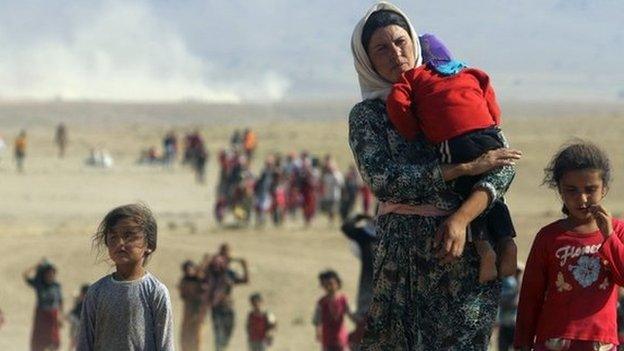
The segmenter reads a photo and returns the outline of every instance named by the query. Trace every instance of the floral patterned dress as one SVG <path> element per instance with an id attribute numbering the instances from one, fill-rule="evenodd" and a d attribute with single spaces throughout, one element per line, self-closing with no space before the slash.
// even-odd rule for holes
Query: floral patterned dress
<path id="1" fill-rule="evenodd" d="M 500 292 L 500 281 L 482 285 L 478 283 L 478 256 L 473 245 L 468 242 L 462 256 L 449 265 L 440 265 L 432 249 L 432 242 L 436 230 L 445 218 L 394 214 L 390 213 L 377 218 L 377 232 L 380 238 L 374 264 L 374 297 L 368 313 L 367 327 L 361 350 L 486 350 L 497 311 Z M 349 143 L 362 177 L 380 200 L 415 205 L 431 204 L 442 210 L 455 210 L 461 203 L 461 199 L 450 191 L 443 179 L 436 152 L 422 137 L 409 143 L 399 135 L 387 118 L 385 103 L 381 100 L 366 100 L 354 106 L 349 117 Z M 514 171 L 512 167 L 505 167 L 484 176 L 476 186 L 485 188 L 494 199 L 502 196 L 513 179 Z"/>

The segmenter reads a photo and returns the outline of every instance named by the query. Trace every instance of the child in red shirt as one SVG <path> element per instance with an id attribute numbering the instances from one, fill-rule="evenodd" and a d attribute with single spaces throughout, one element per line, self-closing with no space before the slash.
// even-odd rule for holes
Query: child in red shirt
<path id="1" fill-rule="evenodd" d="M 252 311 L 249 312 L 247 320 L 247 328 L 249 348 L 250 351 L 265 351 L 272 344 L 273 338 L 272 333 L 276 326 L 276 321 L 274 315 L 267 311 L 263 310 L 263 296 L 259 293 L 255 293 L 250 296 L 250 302 L 252 306 Z"/>
<path id="2" fill-rule="evenodd" d="M 508 146 L 499 127 L 501 114 L 489 78 L 485 72 L 472 68 L 468 68 L 461 62 L 452 59 L 450 52 L 441 42 L 431 35 L 425 34 L 419 38 L 423 52 L 423 57 L 427 58 L 425 64 L 405 72 L 394 86 L 387 99 L 388 117 L 400 134 L 408 140 L 413 140 L 421 131 L 427 140 L 439 149 L 440 162 L 448 164 L 468 162 L 491 150 Z M 500 277 L 514 275 L 516 271 L 517 249 L 513 240 L 515 231 L 508 208 L 503 201 L 495 200 L 490 210 L 472 222 L 470 228 L 477 251 L 480 257 L 479 282 L 485 282 Z M 458 178 L 453 184 L 453 190 L 466 199 L 481 177 L 476 176 Z M 491 245 L 498 248 L 498 258 Z"/>
<path id="3" fill-rule="evenodd" d="M 347 298 L 345 294 L 339 292 L 341 285 L 341 279 L 335 271 L 330 270 L 319 273 L 319 280 L 322 287 L 326 293 L 317 303 L 313 319 L 313 323 L 316 327 L 316 339 L 321 343 L 323 351 L 344 351 L 348 350 L 348 332 L 344 322 L 345 315 L 355 322 L 354 314 L 349 306 Z"/>
<path id="4" fill-rule="evenodd" d="M 582 142 L 564 147 L 553 159 L 546 170 L 545 183 L 558 190 L 562 200 L 565 218 L 554 222 L 541 229 L 535 239 L 528 258 L 519 301 L 514 347 L 524 350 L 552 350 L 599 351 L 615 350 L 618 343 L 616 308 L 618 296 L 618 286 L 624 285 L 624 221 L 616 219 L 600 204 L 607 193 L 610 177 L 610 165 L 607 155 L 593 144 Z"/>

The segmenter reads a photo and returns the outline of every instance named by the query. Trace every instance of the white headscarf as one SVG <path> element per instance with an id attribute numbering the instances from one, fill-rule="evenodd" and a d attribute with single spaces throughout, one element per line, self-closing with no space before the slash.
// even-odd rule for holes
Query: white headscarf
<path id="1" fill-rule="evenodd" d="M 362 96 L 363 100 L 380 98 L 385 101 L 392 87 L 392 83 L 387 81 L 383 78 L 375 71 L 366 51 L 362 43 L 362 34 L 364 26 L 371 14 L 380 10 L 389 10 L 397 13 L 403 17 L 409 25 L 410 35 L 414 45 L 414 55 L 416 62 L 416 66 L 421 66 L 422 60 L 421 49 L 417 33 L 414 29 L 409 19 L 399 8 L 392 4 L 384 1 L 381 1 L 370 8 L 362 19 L 358 23 L 355 28 L 351 40 L 351 47 L 356 71 L 358 76 Z"/>

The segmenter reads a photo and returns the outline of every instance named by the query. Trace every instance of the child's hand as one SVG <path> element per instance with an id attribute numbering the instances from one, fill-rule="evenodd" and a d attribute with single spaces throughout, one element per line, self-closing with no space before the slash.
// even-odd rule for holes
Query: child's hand
<path id="1" fill-rule="evenodd" d="M 612 216 L 610 212 L 605 209 L 602 205 L 598 204 L 594 204 L 589 207 L 589 211 L 595 219 L 598 227 L 605 238 L 607 238 L 613 233 Z"/>

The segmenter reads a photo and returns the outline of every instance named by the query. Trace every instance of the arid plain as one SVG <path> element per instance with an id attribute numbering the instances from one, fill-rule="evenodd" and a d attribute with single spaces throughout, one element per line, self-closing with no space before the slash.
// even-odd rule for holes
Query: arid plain
<path id="1" fill-rule="evenodd" d="M 176 326 L 180 326 L 182 309 L 177 287 L 181 275 L 180 264 L 187 259 L 199 259 L 205 252 L 214 252 L 221 242 L 230 242 L 234 256 L 247 258 L 250 266 L 251 284 L 235 288 L 236 326 L 230 350 L 246 350 L 244 322 L 249 306 L 247 298 L 252 291 L 264 293 L 267 308 L 277 315 L 278 328 L 273 349 L 279 351 L 318 350 L 310 320 L 316 300 L 322 294 L 315 277 L 321 269 L 332 267 L 341 274 L 345 283 L 344 290 L 354 303 L 359 266 L 339 228 L 319 216 L 311 228 L 304 229 L 301 220 L 289 222 L 278 230 L 269 225 L 262 229 L 228 229 L 217 226 L 212 217 L 217 171 L 215 157 L 219 148 L 227 147 L 232 130 L 249 126 L 258 132 L 259 148 L 253 168 L 257 171 L 266 153 L 307 150 L 316 155 L 333 154 L 343 170 L 353 161 L 347 142 L 349 102 L 298 103 L 275 105 L 208 105 L 191 102 L 176 104 L 42 103 L 0 103 L 0 134 L 8 145 L 0 155 L 0 309 L 4 311 L 6 323 L 0 330 L 0 350 L 28 350 L 36 294 L 21 279 L 21 272 L 45 256 L 56 264 L 65 297 L 65 311 L 73 305 L 73 296 L 82 283 L 92 282 L 111 271 L 111 265 L 97 257 L 91 246 L 91 236 L 104 214 L 114 206 L 142 200 L 154 209 L 159 225 L 159 247 L 147 268 L 167 285 L 172 297 Z M 520 257 L 524 260 L 537 229 L 560 216 L 560 204 L 556 193 L 541 184 L 544 166 L 561 144 L 574 137 L 592 140 L 607 150 L 612 159 L 613 181 L 605 205 L 617 216 L 624 216 L 624 104 L 503 103 L 503 127 L 513 146 L 524 151 L 524 158 L 517 164 L 517 176 L 507 197 L 519 234 Z M 179 136 L 195 128 L 200 128 L 211 154 L 206 185 L 196 185 L 190 170 L 178 164 L 172 169 L 135 164 L 141 150 L 151 146 L 160 147 L 163 134 L 172 128 Z M 28 148 L 24 174 L 17 174 L 12 156 L 12 144 L 20 129 L 28 131 Z M 92 147 L 105 147 L 116 161 L 112 169 L 94 169 L 83 163 Z M 69 136 L 68 156 L 59 160 L 54 142 L 54 128 L 61 121 L 67 125 Z M 204 350 L 214 349 L 208 319 L 204 332 Z M 63 329 L 62 350 L 67 348 L 67 326 Z"/>

